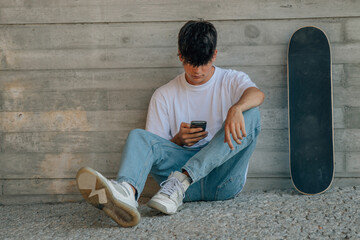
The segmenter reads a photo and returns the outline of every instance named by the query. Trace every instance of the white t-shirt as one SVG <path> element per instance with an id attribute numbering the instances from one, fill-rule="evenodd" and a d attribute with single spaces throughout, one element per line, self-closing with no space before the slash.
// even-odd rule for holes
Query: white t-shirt
<path id="1" fill-rule="evenodd" d="M 229 108 L 237 102 L 247 88 L 256 86 L 245 73 L 229 69 L 222 69 L 215 66 L 215 72 L 209 81 L 201 85 L 192 85 L 187 82 L 185 78 L 185 73 L 183 73 L 171 81 L 156 90 L 153 95 L 150 102 L 147 116 L 146 129 L 147 130 L 165 139 L 170 140 L 178 133 L 182 122 L 190 123 L 195 120 L 202 120 L 207 121 L 207 126 L 208 136 L 197 143 L 193 147 L 201 146 L 210 141 L 221 127 L 226 118 Z"/>

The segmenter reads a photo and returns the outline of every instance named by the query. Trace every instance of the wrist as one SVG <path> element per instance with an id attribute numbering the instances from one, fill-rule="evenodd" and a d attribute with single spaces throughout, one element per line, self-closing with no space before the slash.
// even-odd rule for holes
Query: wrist
<path id="1" fill-rule="evenodd" d="M 243 105 L 238 103 L 234 105 L 233 104 L 233 108 L 234 108 L 239 111 L 243 112 L 244 107 L 243 106 Z"/>
<path id="2" fill-rule="evenodd" d="M 178 135 L 175 135 L 170 141 L 180 146 L 183 146 L 180 141 L 178 137 Z"/>

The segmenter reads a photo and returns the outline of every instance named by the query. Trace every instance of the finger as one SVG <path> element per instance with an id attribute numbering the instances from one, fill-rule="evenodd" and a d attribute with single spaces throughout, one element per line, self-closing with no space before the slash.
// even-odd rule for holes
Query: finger
<path id="1" fill-rule="evenodd" d="M 204 133 L 202 132 L 200 136 L 199 135 L 200 140 L 206 138 L 208 135 L 207 131 L 206 133 Z"/>
<path id="2" fill-rule="evenodd" d="M 248 136 L 247 135 L 245 127 L 245 123 L 243 124 L 241 124 L 241 129 L 243 136 L 244 137 Z"/>
<path id="3" fill-rule="evenodd" d="M 208 136 L 208 132 L 202 132 L 198 133 L 188 134 L 184 135 L 184 139 L 188 139 L 192 140 L 196 139 L 200 139 L 200 140 Z"/>
<path id="4" fill-rule="evenodd" d="M 230 136 L 230 131 L 228 126 L 226 126 L 225 129 L 225 137 L 224 142 L 228 143 L 229 146 L 231 150 L 235 150 L 234 149 Z"/>
<path id="5" fill-rule="evenodd" d="M 192 139 L 192 142 L 193 140 L 195 144 L 196 143 L 201 140 L 205 138 L 203 137 L 204 136 Z"/>
<path id="6" fill-rule="evenodd" d="M 182 122 L 180 127 L 183 128 L 190 128 L 190 124 L 188 123 Z"/>
<path id="7" fill-rule="evenodd" d="M 203 139 L 205 137 L 199 137 L 197 138 L 191 138 L 187 139 L 184 141 L 187 146 L 189 146 L 193 145 Z"/>
<path id="8" fill-rule="evenodd" d="M 203 132 L 203 129 L 201 128 L 190 128 L 190 132 L 192 133 Z"/>
<path id="9" fill-rule="evenodd" d="M 199 132 L 191 134 L 192 136 L 192 138 L 203 137 L 208 135 L 208 132 L 204 131 L 200 132 Z"/>
<path id="10" fill-rule="evenodd" d="M 191 134 L 202 132 L 203 132 L 202 129 L 203 128 L 188 128 L 187 130 L 186 128 L 186 133 Z"/>
<path id="11" fill-rule="evenodd" d="M 240 140 L 238 138 L 235 128 L 235 124 L 232 124 L 231 127 L 231 134 L 233 138 L 236 143 L 241 144 Z"/>
<path id="12" fill-rule="evenodd" d="M 241 125 L 239 124 L 237 124 L 235 128 L 236 132 L 238 138 L 242 140 L 243 138 L 242 134 L 241 133 Z"/>

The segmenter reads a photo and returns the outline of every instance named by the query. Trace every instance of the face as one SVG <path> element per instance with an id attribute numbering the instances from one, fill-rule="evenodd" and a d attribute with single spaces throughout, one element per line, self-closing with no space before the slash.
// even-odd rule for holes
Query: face
<path id="1" fill-rule="evenodd" d="M 215 61 L 216 57 L 217 50 L 216 50 L 212 59 L 209 63 L 201 66 L 195 67 L 189 64 L 183 62 L 181 57 L 180 55 L 180 60 L 181 62 L 182 60 L 185 73 L 185 77 L 188 83 L 192 85 L 201 85 L 205 83 L 210 80 L 214 72 L 213 63 Z"/>

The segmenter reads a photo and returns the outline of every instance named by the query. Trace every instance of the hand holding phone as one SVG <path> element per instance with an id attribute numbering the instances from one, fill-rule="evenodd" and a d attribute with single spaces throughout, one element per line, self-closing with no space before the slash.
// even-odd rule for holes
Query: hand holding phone
<path id="1" fill-rule="evenodd" d="M 191 121 L 190 128 L 202 128 L 202 131 L 205 131 L 207 123 L 206 121 Z"/>
<path id="2" fill-rule="evenodd" d="M 203 139 L 208 136 L 208 132 L 205 131 L 206 127 L 206 121 L 193 121 L 189 124 L 184 122 L 181 123 L 179 132 L 175 135 L 171 141 L 180 146 L 191 146 L 195 144 L 202 139 Z"/>

